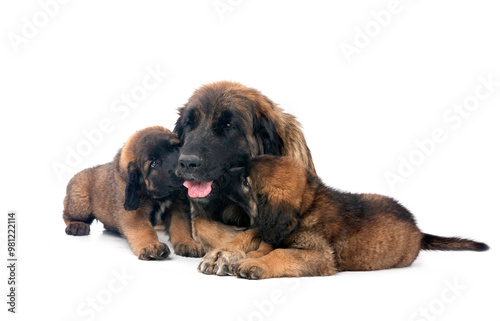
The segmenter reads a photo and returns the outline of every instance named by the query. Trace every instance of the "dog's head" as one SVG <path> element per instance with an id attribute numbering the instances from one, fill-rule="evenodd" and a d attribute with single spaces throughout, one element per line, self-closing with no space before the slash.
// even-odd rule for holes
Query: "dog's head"
<path id="1" fill-rule="evenodd" d="M 231 177 L 228 192 L 228 198 L 240 205 L 252 219 L 253 227 L 259 229 L 262 239 L 267 243 L 278 245 L 294 232 L 298 228 L 302 214 L 311 206 L 314 191 L 311 187 L 315 178 L 300 161 L 287 157 L 278 157 L 265 155 L 258 157 L 250 162 L 247 168 L 235 168 L 230 171 Z"/>
<path id="2" fill-rule="evenodd" d="M 174 131 L 183 143 L 180 153 L 179 162 L 179 173 L 186 180 L 185 185 L 192 200 L 205 202 L 224 193 L 228 183 L 226 179 L 227 173 L 230 168 L 244 166 L 253 158 L 263 154 L 280 155 L 283 147 L 283 140 L 279 132 L 283 130 L 276 127 L 276 117 L 282 112 L 271 101 L 257 91 L 234 82 L 218 82 L 200 87 L 179 111 L 180 116 L 176 124 Z"/>
<path id="3" fill-rule="evenodd" d="M 120 172 L 126 181 L 125 199 L 124 206 L 125 210 L 134 210 L 138 208 L 140 199 L 142 195 L 155 199 L 162 199 L 167 198 L 174 192 L 183 189 L 183 180 L 175 174 L 178 164 L 179 150 L 181 143 L 177 136 L 167 129 L 160 126 L 153 126 L 144 129 L 137 132 L 128 139 L 118 156 L 119 160 L 118 164 Z"/>

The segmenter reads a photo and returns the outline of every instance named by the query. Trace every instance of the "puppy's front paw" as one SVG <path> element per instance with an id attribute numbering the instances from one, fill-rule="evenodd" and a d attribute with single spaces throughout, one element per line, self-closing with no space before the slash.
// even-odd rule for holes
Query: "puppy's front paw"
<path id="1" fill-rule="evenodd" d="M 139 251 L 138 258 L 141 260 L 158 260 L 166 258 L 170 253 L 170 251 L 168 247 L 165 243 L 158 242 L 156 243 L 150 244 L 143 248 Z"/>
<path id="2" fill-rule="evenodd" d="M 233 274 L 233 269 L 236 263 L 241 259 L 245 257 L 245 254 L 241 251 L 229 251 L 220 249 L 216 249 L 211 251 L 204 256 L 201 261 L 198 267 L 198 270 L 205 274 L 213 274 L 221 276 Z"/>
<path id="3" fill-rule="evenodd" d="M 256 280 L 257 279 L 262 279 L 271 277 L 267 271 L 267 269 L 261 260 L 253 258 L 247 258 L 249 259 L 244 259 L 240 261 L 235 265 L 234 269 L 234 273 L 237 277 Z"/>
<path id="4" fill-rule="evenodd" d="M 177 255 L 188 257 L 202 257 L 205 253 L 203 246 L 199 243 L 193 240 L 192 241 L 185 243 L 179 243 L 173 244 L 174 248 L 174 253 Z"/>
<path id="5" fill-rule="evenodd" d="M 89 235 L 90 231 L 90 225 L 86 223 L 77 221 L 72 221 L 68 223 L 68 224 L 65 231 L 67 235 L 82 236 Z"/>

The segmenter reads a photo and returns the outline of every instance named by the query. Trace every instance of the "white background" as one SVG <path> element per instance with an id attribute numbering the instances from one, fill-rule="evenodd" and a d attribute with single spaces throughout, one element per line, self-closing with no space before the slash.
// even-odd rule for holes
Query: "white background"
<path id="1" fill-rule="evenodd" d="M 498 226 L 500 86 L 479 89 L 482 79 L 500 82 L 500 22 L 498 1 L 461 1 L 401 0 L 391 16 L 383 16 L 385 27 L 370 13 L 393 8 L 390 1 L 225 1 L 231 9 L 219 15 L 212 1 L 72 1 L 50 7 L 51 17 L 40 6 L 50 0 L 35 1 L 4 1 L 0 6 L 1 174 L 0 213 L 2 266 L 6 266 L 6 232 L 8 211 L 17 211 L 18 303 L 16 316 L 7 312 L 7 268 L 1 268 L 0 311 L 9 320 L 105 320 L 132 319 L 204 320 L 498 320 Z M 68 180 L 79 170 L 110 161 L 129 135 L 149 125 L 162 125 L 172 129 L 177 117 L 176 109 L 184 104 L 195 88 L 216 80 L 235 80 L 261 91 L 300 120 L 320 177 L 329 185 L 353 192 L 373 192 L 394 196 L 414 213 L 423 231 L 440 235 L 469 237 L 486 242 L 493 248 L 486 253 L 460 252 L 423 252 L 410 268 L 372 272 L 347 272 L 328 277 L 250 281 L 227 277 L 206 276 L 196 271 L 199 260 L 174 256 L 162 262 L 141 262 L 134 257 L 124 239 L 102 232 L 102 224 L 93 224 L 90 236 L 77 238 L 65 235 L 61 206 Z M 155 88 L 149 91 L 128 115 L 111 107 L 124 96 L 139 92 L 148 67 L 168 73 Z M 478 89 L 482 98 L 461 122 L 443 119 L 455 104 L 473 104 Z M 439 128 L 446 138 L 423 154 L 414 140 L 425 141 Z M 112 126 L 90 145 L 83 131 L 94 132 L 103 120 Z M 342 43 L 353 45 L 356 39 L 359 46 L 349 63 L 341 48 Z M 398 175 L 401 169 L 406 177 L 392 188 L 384 176 L 389 172 Z M 85 145 L 84 155 L 68 164 L 69 151 Z M 59 179 L 54 164 L 72 165 Z M 412 157 L 416 165 L 412 173 L 400 163 Z M 359 35 L 368 26 L 371 37 Z M 29 29 L 35 18 L 39 27 Z M 91 308 L 92 297 L 98 306 Z"/>

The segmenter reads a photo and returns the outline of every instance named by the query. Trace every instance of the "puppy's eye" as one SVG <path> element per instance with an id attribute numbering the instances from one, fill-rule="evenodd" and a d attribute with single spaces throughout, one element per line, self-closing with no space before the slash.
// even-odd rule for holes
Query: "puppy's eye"
<path id="1" fill-rule="evenodd" d="M 243 180 L 243 185 L 246 187 L 250 187 L 250 185 L 246 179 Z"/>
<path id="2" fill-rule="evenodd" d="M 233 125 L 230 123 L 226 123 L 225 128 L 233 128 Z"/>
<path id="3" fill-rule="evenodd" d="M 152 161 L 150 165 L 151 168 L 156 168 L 159 164 L 159 162 L 157 161 Z"/>

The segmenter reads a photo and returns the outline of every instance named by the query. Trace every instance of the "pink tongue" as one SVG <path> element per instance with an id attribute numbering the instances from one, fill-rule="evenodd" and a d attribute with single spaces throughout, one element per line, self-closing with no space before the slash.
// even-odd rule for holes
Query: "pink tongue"
<path id="1" fill-rule="evenodd" d="M 194 180 L 192 181 L 186 181 L 182 184 L 187 188 L 188 188 L 188 195 L 193 198 L 203 198 L 207 196 L 211 191 L 211 185 L 213 181 L 207 182 L 201 182 Z"/>

